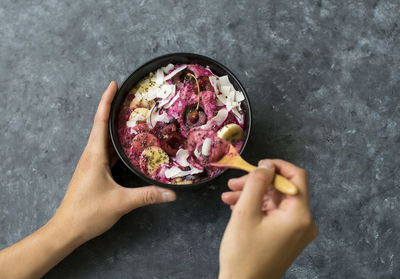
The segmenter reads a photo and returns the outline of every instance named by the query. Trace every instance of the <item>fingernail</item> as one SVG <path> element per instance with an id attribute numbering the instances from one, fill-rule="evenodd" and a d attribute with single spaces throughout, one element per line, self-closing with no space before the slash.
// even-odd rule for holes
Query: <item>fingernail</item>
<path id="1" fill-rule="evenodd" d="M 274 166 L 271 160 L 266 159 L 264 160 L 259 161 L 258 166 L 261 168 L 270 169 L 268 170 L 273 170 L 274 168 Z"/>
<path id="2" fill-rule="evenodd" d="M 108 86 L 107 89 L 109 89 L 114 82 L 115 81 L 111 81 Z"/>
<path id="3" fill-rule="evenodd" d="M 226 197 L 228 195 L 227 192 L 223 192 L 225 193 L 222 193 L 222 198 Z"/>
<path id="4" fill-rule="evenodd" d="M 170 202 L 175 200 L 176 198 L 175 194 L 169 191 L 166 191 L 162 193 L 162 198 L 164 202 Z"/>

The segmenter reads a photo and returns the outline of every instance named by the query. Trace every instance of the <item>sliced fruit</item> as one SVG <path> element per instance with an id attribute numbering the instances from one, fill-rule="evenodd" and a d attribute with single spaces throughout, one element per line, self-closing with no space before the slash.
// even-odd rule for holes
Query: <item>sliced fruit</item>
<path id="1" fill-rule="evenodd" d="M 155 84 L 156 83 L 147 79 L 143 81 L 139 84 L 139 87 L 137 91 L 137 92 L 142 93 L 146 91 L 146 89 L 147 89 L 154 86 Z"/>
<path id="2" fill-rule="evenodd" d="M 143 95 L 147 92 L 148 88 L 149 88 L 155 85 L 155 83 L 150 81 L 149 79 L 145 79 L 140 82 L 137 86 L 130 91 L 130 94 L 136 95 L 133 99 L 130 104 L 130 108 L 133 109 L 139 107 L 150 108 L 154 105 L 154 100 L 149 101 L 144 98 L 139 99 L 138 97 L 137 99 L 137 93 Z"/>
<path id="3" fill-rule="evenodd" d="M 155 85 L 156 84 L 149 79 L 147 78 L 142 80 L 130 91 L 130 94 L 142 93 L 146 91 L 145 90 Z"/>
<path id="4" fill-rule="evenodd" d="M 228 124 L 224 126 L 218 131 L 217 136 L 220 138 L 230 142 L 232 144 L 234 144 L 239 141 L 243 138 L 243 131 L 241 127 L 239 125 L 235 124 L 231 123 L 233 124 Z"/>
<path id="5" fill-rule="evenodd" d="M 141 155 L 140 160 L 140 167 L 142 171 L 151 174 L 153 174 L 157 169 L 160 165 L 165 164 L 169 162 L 169 156 L 159 147 L 155 146 L 151 146 L 144 149 Z"/>
<path id="6" fill-rule="evenodd" d="M 146 120 L 147 115 L 149 112 L 149 110 L 145 108 L 136 108 L 131 114 L 129 118 L 129 120 L 138 119 L 142 119 L 144 120 L 139 120 L 136 122 L 145 122 Z"/>
<path id="7" fill-rule="evenodd" d="M 149 132 L 151 131 L 150 127 L 146 124 L 148 123 L 141 123 L 139 124 L 133 128 L 134 134 L 139 134 L 145 132 Z"/>
<path id="8" fill-rule="evenodd" d="M 132 151 L 133 152 L 138 155 L 140 155 L 143 151 L 145 149 L 148 147 L 155 146 L 159 147 L 160 143 L 156 136 L 153 135 L 147 132 L 144 132 L 137 135 L 133 138 L 131 147 Z"/>
<path id="9" fill-rule="evenodd" d="M 139 107 L 149 108 L 148 109 L 152 107 L 154 103 L 154 102 L 152 99 L 151 101 L 143 99 L 143 97 L 140 101 L 137 97 L 134 97 L 130 104 L 130 108 L 133 109 Z"/>

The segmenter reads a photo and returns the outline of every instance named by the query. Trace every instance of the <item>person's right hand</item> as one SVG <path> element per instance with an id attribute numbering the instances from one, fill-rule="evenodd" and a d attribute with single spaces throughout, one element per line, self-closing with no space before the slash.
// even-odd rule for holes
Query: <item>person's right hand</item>
<path id="1" fill-rule="evenodd" d="M 309 198 L 307 176 L 305 171 L 287 162 L 280 160 L 261 160 L 257 169 L 249 174 L 239 178 L 232 179 L 227 183 L 232 192 L 223 193 L 222 199 L 225 203 L 230 204 L 233 211 L 222 241 L 220 251 L 220 271 L 219 278 L 280 278 L 295 259 L 301 252 L 317 235 L 317 227 L 312 218 L 309 207 Z M 271 185 L 276 171 L 297 185 L 299 192 L 296 196 L 283 195 Z"/>

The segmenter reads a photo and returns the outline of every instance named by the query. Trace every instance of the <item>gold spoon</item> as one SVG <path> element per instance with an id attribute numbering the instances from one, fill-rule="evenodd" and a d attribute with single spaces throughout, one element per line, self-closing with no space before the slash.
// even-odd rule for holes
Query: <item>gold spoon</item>
<path id="1" fill-rule="evenodd" d="M 223 156 L 220 160 L 211 164 L 212 166 L 239 169 L 249 172 L 254 171 L 257 167 L 250 164 L 244 160 L 232 145 L 230 145 L 229 152 Z M 276 174 L 274 178 L 273 184 L 276 189 L 282 193 L 290 195 L 295 195 L 299 192 L 297 186 L 290 181 L 284 177 L 278 174 Z"/>

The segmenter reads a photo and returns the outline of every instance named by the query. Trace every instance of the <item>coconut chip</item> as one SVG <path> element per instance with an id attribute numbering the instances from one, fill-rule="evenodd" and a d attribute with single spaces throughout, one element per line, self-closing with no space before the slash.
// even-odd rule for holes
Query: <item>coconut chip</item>
<path id="1" fill-rule="evenodd" d="M 194 151 L 194 155 L 198 158 L 200 159 L 201 158 L 201 154 L 198 149 L 199 148 L 195 148 Z"/>
<path id="2" fill-rule="evenodd" d="M 182 65 L 184 66 L 181 66 L 176 69 L 166 76 L 164 77 L 164 81 L 166 81 L 170 79 L 179 72 L 183 70 L 188 66 L 186 65 Z"/>
<path id="3" fill-rule="evenodd" d="M 187 160 L 189 156 L 189 154 L 188 150 L 184 149 L 179 149 L 176 154 L 176 161 L 180 166 L 185 167 L 190 166 L 190 164 Z"/>
<path id="4" fill-rule="evenodd" d="M 228 116 L 228 110 L 224 108 L 220 110 L 219 110 L 216 116 L 215 116 L 211 119 L 205 124 L 199 127 L 202 129 L 210 129 L 213 125 L 218 126 L 222 125 Z"/>
<path id="5" fill-rule="evenodd" d="M 136 126 L 138 123 L 138 122 L 146 120 L 146 118 L 142 115 L 138 114 L 134 113 L 136 114 L 131 114 L 131 118 L 130 120 L 126 122 L 127 127 L 131 128 Z"/>
<path id="6" fill-rule="evenodd" d="M 165 74 L 168 74 L 175 66 L 173 64 L 169 64 L 166 66 L 161 68 Z"/>
<path id="7" fill-rule="evenodd" d="M 171 178 L 183 177 L 184 176 L 191 175 L 203 172 L 203 170 L 195 168 L 192 168 L 192 169 L 188 171 L 184 171 L 180 169 L 180 168 L 176 166 L 172 166 L 172 167 L 166 170 L 165 173 L 166 178 L 170 179 Z"/>
<path id="8" fill-rule="evenodd" d="M 174 92 L 175 94 L 175 85 L 163 84 L 157 91 L 157 98 L 159 98 L 163 99 L 167 98 L 173 94 Z"/>
<path id="9" fill-rule="evenodd" d="M 203 143 L 202 147 L 202 151 L 201 152 L 204 156 L 208 156 L 210 152 L 212 141 L 212 139 L 210 138 L 206 138 Z"/>
<path id="10" fill-rule="evenodd" d="M 177 100 L 179 97 L 179 92 L 172 98 L 173 99 L 169 101 L 168 104 L 164 106 L 166 109 L 170 108 Z"/>
<path id="11" fill-rule="evenodd" d="M 149 127 L 154 128 L 157 122 L 161 122 L 168 123 L 170 120 L 166 112 L 164 110 L 161 115 L 156 107 L 157 106 L 156 104 L 149 110 L 151 111 L 147 114 L 147 118 L 146 120 Z"/>

